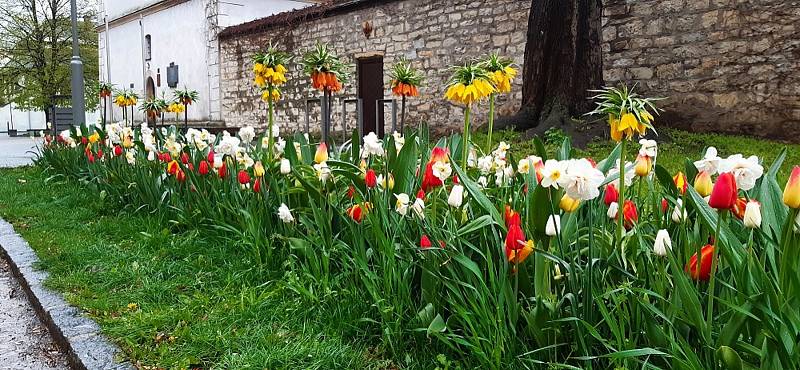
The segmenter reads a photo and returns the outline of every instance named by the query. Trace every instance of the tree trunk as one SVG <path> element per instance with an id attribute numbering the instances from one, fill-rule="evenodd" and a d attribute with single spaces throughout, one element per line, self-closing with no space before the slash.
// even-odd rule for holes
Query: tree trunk
<path id="1" fill-rule="evenodd" d="M 576 117 L 590 110 L 589 94 L 587 90 L 602 87 L 602 59 L 600 43 L 602 0 L 532 0 L 528 23 L 527 40 L 524 58 L 522 102 L 520 111 L 516 115 L 500 120 L 498 126 L 513 127 L 520 130 L 536 128 L 535 132 L 543 132 L 551 127 L 568 124 L 570 117 Z"/>

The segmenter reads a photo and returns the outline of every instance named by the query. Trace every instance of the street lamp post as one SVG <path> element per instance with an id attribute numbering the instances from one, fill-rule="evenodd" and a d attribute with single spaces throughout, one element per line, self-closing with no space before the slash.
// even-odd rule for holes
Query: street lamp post
<path id="1" fill-rule="evenodd" d="M 77 7 L 76 0 L 71 0 L 71 13 L 72 43 L 73 55 L 70 62 L 71 72 L 72 113 L 74 124 L 81 124 L 85 123 L 84 77 L 83 70 L 83 66 L 80 54 L 77 21 Z"/>

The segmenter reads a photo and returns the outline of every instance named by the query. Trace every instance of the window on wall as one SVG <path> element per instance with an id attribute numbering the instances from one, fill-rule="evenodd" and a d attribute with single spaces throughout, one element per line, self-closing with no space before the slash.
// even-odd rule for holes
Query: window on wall
<path id="1" fill-rule="evenodd" d="M 145 46 L 144 44 L 145 52 L 145 60 L 147 60 L 147 61 L 151 60 L 151 34 L 150 36 L 149 34 L 145 36 Z"/>

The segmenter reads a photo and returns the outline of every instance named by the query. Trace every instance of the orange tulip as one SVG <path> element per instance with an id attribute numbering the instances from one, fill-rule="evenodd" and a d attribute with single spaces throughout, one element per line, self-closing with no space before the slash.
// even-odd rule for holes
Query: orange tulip
<path id="1" fill-rule="evenodd" d="M 686 191 L 688 187 L 688 183 L 686 177 L 684 173 L 679 171 L 673 178 L 676 187 L 681 194 L 685 194 Z"/>
<path id="2" fill-rule="evenodd" d="M 789 207 L 793 209 L 800 209 L 800 166 L 794 166 L 791 174 L 786 186 L 784 190 L 783 199 L 785 204 Z"/>
<path id="3" fill-rule="evenodd" d="M 622 208 L 623 222 L 624 226 L 626 230 L 630 230 L 637 221 L 638 223 L 638 212 L 636 207 L 634 203 L 630 200 L 625 200 L 624 205 Z M 617 217 L 619 217 L 619 213 L 618 211 Z"/>
<path id="4" fill-rule="evenodd" d="M 708 281 L 710 277 L 712 261 L 712 257 L 714 250 L 714 246 L 709 244 L 705 246 L 701 249 L 700 266 L 698 272 L 697 259 L 697 253 L 694 254 L 686 265 L 685 270 L 693 280 L 697 280 Z"/>
<path id="5" fill-rule="evenodd" d="M 740 220 L 743 220 L 744 218 L 745 213 L 747 204 L 747 199 L 743 197 L 739 197 L 735 202 L 732 208 L 731 209 L 732 213 Z"/>
<path id="6" fill-rule="evenodd" d="M 327 161 L 329 157 L 328 154 L 327 144 L 325 142 L 321 142 L 323 143 L 320 143 L 315 154 L 314 161 L 318 164 Z"/>
<path id="7" fill-rule="evenodd" d="M 506 248 L 506 257 L 510 263 L 519 264 L 525 261 L 529 255 L 533 252 L 534 248 L 534 244 L 532 240 L 528 240 L 522 248 L 515 250 Z"/>

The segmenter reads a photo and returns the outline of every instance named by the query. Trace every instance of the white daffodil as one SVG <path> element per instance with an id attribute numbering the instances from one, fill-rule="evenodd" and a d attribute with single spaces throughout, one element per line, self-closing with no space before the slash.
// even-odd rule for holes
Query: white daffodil
<path id="1" fill-rule="evenodd" d="M 452 168 L 450 164 L 441 161 L 437 161 L 433 164 L 432 169 L 433 175 L 443 182 L 452 175 Z"/>
<path id="2" fill-rule="evenodd" d="M 285 151 L 286 141 L 279 137 L 278 137 L 274 143 L 273 151 L 276 156 L 280 156 L 283 155 L 284 151 Z"/>
<path id="3" fill-rule="evenodd" d="M 396 212 L 403 216 L 406 216 L 408 212 L 410 201 L 410 199 L 408 195 L 404 193 L 395 194 L 396 199 L 395 208 Z"/>
<path id="4" fill-rule="evenodd" d="M 286 223 L 290 223 L 294 221 L 294 218 L 289 208 L 283 203 L 279 206 L 278 213 L 277 213 L 282 222 Z"/>
<path id="5" fill-rule="evenodd" d="M 155 151 L 148 151 L 147 157 L 148 161 L 154 161 L 156 160 Z"/>
<path id="6" fill-rule="evenodd" d="M 545 230 L 547 236 L 555 237 L 560 231 L 560 224 L 561 220 L 559 215 L 550 215 L 547 221 Z"/>
<path id="7" fill-rule="evenodd" d="M 486 188 L 488 185 L 488 179 L 487 177 L 482 175 L 477 180 L 477 184 L 483 188 Z"/>
<path id="8" fill-rule="evenodd" d="M 243 143 L 247 144 L 249 145 L 255 138 L 256 134 L 255 129 L 251 126 L 243 126 L 245 127 L 241 127 L 238 133 L 239 137 Z"/>
<path id="9" fill-rule="evenodd" d="M 391 135 L 393 135 L 394 143 L 396 150 L 399 153 L 404 145 L 405 141 L 405 140 L 402 134 L 396 131 Z"/>
<path id="10" fill-rule="evenodd" d="M 384 156 L 384 151 L 383 146 L 381 141 L 374 132 L 370 132 L 369 134 L 363 137 L 362 157 L 366 158 L 372 155 L 379 156 Z"/>
<path id="11" fill-rule="evenodd" d="M 694 162 L 694 166 L 700 171 L 705 171 L 712 176 L 716 174 L 719 170 L 720 163 L 722 160 L 718 155 L 717 149 L 714 146 L 707 148 L 706 152 L 704 155 L 703 159 Z"/>
<path id="12" fill-rule="evenodd" d="M 468 154 L 467 166 L 470 168 L 475 168 L 477 165 L 477 150 L 474 148 L 470 148 L 470 150 Z"/>
<path id="13" fill-rule="evenodd" d="M 491 156 L 485 156 L 480 158 L 479 158 L 477 162 L 477 166 L 480 171 L 483 175 L 488 175 L 492 172 L 494 165 L 494 158 Z"/>
<path id="14" fill-rule="evenodd" d="M 510 145 L 503 141 L 501 141 L 498 145 L 497 149 L 494 150 L 492 154 L 496 157 L 498 157 L 505 158 L 508 150 L 510 150 Z"/>
<path id="15" fill-rule="evenodd" d="M 636 176 L 633 166 L 632 162 L 626 162 L 625 167 L 625 186 L 631 186 L 633 180 Z M 618 189 L 620 188 L 619 175 L 620 170 L 619 166 L 619 162 L 618 160 L 616 166 L 609 170 L 607 177 L 618 177 L 613 180 L 609 183 L 614 185 Z"/>
<path id="16" fill-rule="evenodd" d="M 568 163 L 551 159 L 546 161 L 542 170 L 542 178 L 540 185 L 546 188 L 551 187 L 557 189 L 567 184 L 570 180 L 566 172 L 566 164 Z"/>
<path id="17" fill-rule="evenodd" d="M 280 173 L 284 175 L 291 173 L 291 164 L 289 160 L 285 158 L 282 158 L 280 162 Z"/>
<path id="18" fill-rule="evenodd" d="M 607 213 L 608 218 L 612 219 L 616 219 L 618 212 L 619 206 L 617 202 L 612 202 L 609 206 Z"/>
<path id="19" fill-rule="evenodd" d="M 733 174 L 736 180 L 737 185 L 739 189 L 747 191 L 752 189 L 755 185 L 757 180 L 764 174 L 764 168 L 760 164 L 757 156 L 752 156 L 745 158 L 740 154 L 735 154 L 720 162 L 719 171 L 721 173 L 729 172 Z"/>
<path id="20" fill-rule="evenodd" d="M 652 158 L 657 158 L 657 142 L 654 140 L 645 139 L 641 139 L 639 142 L 641 146 L 640 151 L 639 149 L 639 154 L 645 156 Z"/>
<path id="21" fill-rule="evenodd" d="M 672 246 L 671 239 L 669 234 L 667 230 L 662 229 L 658 231 L 655 239 L 653 252 L 657 255 L 663 257 L 667 255 L 668 250 L 671 250 Z"/>
<path id="22" fill-rule="evenodd" d="M 762 222 L 761 207 L 760 203 L 754 200 L 750 200 L 746 206 L 744 215 L 743 219 L 743 223 L 745 227 L 753 229 L 760 228 Z"/>
<path id="23" fill-rule="evenodd" d="M 327 181 L 331 176 L 331 171 L 326 162 L 322 162 L 318 164 L 314 164 L 314 168 L 315 168 L 318 179 L 323 183 L 326 183 Z"/>
<path id="24" fill-rule="evenodd" d="M 568 181 L 564 186 L 567 195 L 574 199 L 583 200 L 592 200 L 600 195 L 599 187 L 604 183 L 605 177 L 602 172 L 598 170 L 586 159 L 569 160 L 566 171 Z"/>
<path id="25" fill-rule="evenodd" d="M 464 196 L 464 187 L 461 185 L 454 185 L 448 197 L 448 204 L 452 207 L 459 208 L 463 204 Z"/>
<path id="26" fill-rule="evenodd" d="M 235 155 L 239 148 L 240 141 L 238 138 L 231 136 L 225 132 L 220 142 L 215 148 L 215 153 L 223 155 L 235 156 Z"/>
<path id="27" fill-rule="evenodd" d="M 425 208 L 425 204 L 423 199 L 419 198 L 416 198 L 414 202 L 411 206 L 411 209 L 414 211 L 415 215 L 421 219 L 425 218 L 424 212 Z"/>
<path id="28" fill-rule="evenodd" d="M 135 165 L 136 161 L 135 153 L 136 154 L 134 147 L 130 149 L 128 149 L 125 154 L 126 161 L 131 165 Z"/>

